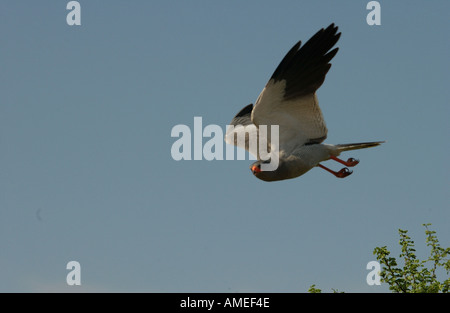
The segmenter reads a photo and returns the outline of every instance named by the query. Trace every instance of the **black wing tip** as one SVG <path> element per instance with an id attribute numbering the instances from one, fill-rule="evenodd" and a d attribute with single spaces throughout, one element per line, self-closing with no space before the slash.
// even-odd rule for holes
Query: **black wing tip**
<path id="1" fill-rule="evenodd" d="M 339 27 L 334 24 L 336 23 L 331 23 L 328 27 L 324 28 L 322 28 L 315 34 L 311 37 L 311 39 L 326 34 L 331 36 L 335 36 L 339 37 L 341 35 L 340 31 L 339 33 L 337 32 Z"/>
<path id="2" fill-rule="evenodd" d="M 336 27 L 334 23 L 332 23 L 325 29 L 323 28 L 316 33 L 310 40 L 311 41 L 319 40 L 319 38 L 327 39 L 327 41 L 331 44 L 330 48 L 334 46 L 337 43 L 340 38 L 342 32 L 338 32 L 338 27 L 337 25 Z"/>
<path id="3" fill-rule="evenodd" d="M 292 59 L 297 53 L 301 47 L 302 42 L 300 39 L 288 52 L 284 57 L 275 70 L 272 75 L 271 78 L 277 80 L 277 78 L 281 73 L 287 66 L 291 61 Z"/>
<path id="4" fill-rule="evenodd" d="M 332 23 L 326 28 L 322 28 L 318 31 L 302 46 L 302 42 L 298 41 L 289 51 L 282 60 L 272 75 L 270 79 L 281 80 L 280 76 L 285 69 L 289 66 L 291 62 L 302 49 L 310 50 L 312 46 L 320 47 L 324 50 L 326 50 L 321 53 L 333 56 L 329 58 L 330 61 L 338 51 L 338 48 L 336 48 L 332 51 L 328 52 L 338 41 L 342 33 L 337 33 L 339 27 Z"/>
<path id="5" fill-rule="evenodd" d="M 341 32 L 338 32 L 338 26 L 335 26 L 334 22 L 325 29 L 322 28 L 318 33 L 318 38 L 321 34 L 321 37 L 328 38 L 329 41 L 334 41 L 334 44 L 332 45 L 336 44 L 339 39 L 341 35 Z"/>
<path id="6" fill-rule="evenodd" d="M 338 25 L 337 27 L 334 22 L 330 24 L 327 28 L 328 29 L 333 29 L 337 30 L 338 29 Z"/>
<path id="7" fill-rule="evenodd" d="M 339 48 L 337 47 L 335 48 L 327 53 L 327 54 L 324 55 L 324 61 L 329 62 L 332 60 L 339 50 Z"/>
<path id="8" fill-rule="evenodd" d="M 339 27 L 335 25 L 334 21 L 333 23 L 332 23 L 325 29 L 324 30 L 324 31 L 329 32 L 335 33 L 336 34 Z"/>

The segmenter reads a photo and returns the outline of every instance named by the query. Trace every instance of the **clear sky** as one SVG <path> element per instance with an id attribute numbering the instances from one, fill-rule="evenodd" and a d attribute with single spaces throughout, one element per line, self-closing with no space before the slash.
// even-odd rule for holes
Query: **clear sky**
<path id="1" fill-rule="evenodd" d="M 1 1 L 0 11 L 0 292 L 71 291 L 206 292 L 306 292 L 313 283 L 326 292 L 334 288 L 349 292 L 388 292 L 387 286 L 368 286 L 366 263 L 375 259 L 373 248 L 386 245 L 398 257 L 398 228 L 409 230 L 421 259 L 428 255 L 422 223 L 432 223 L 444 248 L 450 245 L 449 135 L 449 1 L 381 1 L 381 26 L 368 26 L 366 1 L 81 1 L 81 26 L 66 25 L 66 1 Z M 254 101 L 285 54 L 299 39 L 304 42 L 320 29 L 334 22 L 342 33 L 332 67 L 317 95 L 329 130 L 327 144 L 387 140 L 384 145 L 371 149 L 348 152 L 342 156 L 361 159 L 352 176 L 340 180 L 317 167 L 298 179 L 270 183 L 255 179 L 248 168 L 253 161 L 173 161 L 171 129 L 178 124 L 193 126 L 194 116 L 202 116 L 204 126 L 213 123 L 225 127 L 242 107 Z M 78 261 L 81 266 L 81 286 L 67 286 L 67 262 Z M 331 161 L 324 164 L 338 170 L 343 166 Z"/>

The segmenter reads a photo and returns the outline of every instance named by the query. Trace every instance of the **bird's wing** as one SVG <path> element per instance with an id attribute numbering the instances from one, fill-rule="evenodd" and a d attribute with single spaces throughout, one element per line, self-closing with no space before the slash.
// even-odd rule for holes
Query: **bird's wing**
<path id="1" fill-rule="evenodd" d="M 322 142 L 327 137 L 327 129 L 315 92 L 323 83 L 326 75 L 331 66 L 330 61 L 337 53 L 338 49 L 329 50 L 336 44 L 341 34 L 336 32 L 338 28 L 332 24 L 325 29 L 321 29 L 302 46 L 300 41 L 288 52 L 274 72 L 271 78 L 259 96 L 251 113 L 251 121 L 256 125 L 279 125 L 279 149 L 287 152 L 297 146 L 302 145 Z"/>
<path id="2" fill-rule="evenodd" d="M 225 136 L 225 141 L 229 144 L 231 144 L 247 150 L 256 157 L 258 156 L 257 150 L 258 130 L 251 120 L 251 113 L 253 108 L 253 104 L 249 104 L 236 114 L 236 115 L 232 120 L 229 125 Z M 252 143 L 249 142 L 253 139 Z"/>

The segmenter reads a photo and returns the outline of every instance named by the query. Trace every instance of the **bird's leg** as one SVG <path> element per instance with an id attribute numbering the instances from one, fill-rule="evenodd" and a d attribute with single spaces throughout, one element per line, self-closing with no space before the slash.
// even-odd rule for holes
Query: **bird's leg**
<path id="1" fill-rule="evenodd" d="M 346 166 L 352 167 L 356 166 L 359 162 L 359 160 L 352 158 L 350 158 L 346 161 L 345 161 L 333 156 L 331 156 L 330 159 L 334 160 Z"/>
<path id="2" fill-rule="evenodd" d="M 331 173 L 335 176 L 339 178 L 344 178 L 352 174 L 352 170 L 351 172 L 348 168 L 342 168 L 340 171 L 336 172 L 320 164 L 316 165 L 323 169 Z"/>

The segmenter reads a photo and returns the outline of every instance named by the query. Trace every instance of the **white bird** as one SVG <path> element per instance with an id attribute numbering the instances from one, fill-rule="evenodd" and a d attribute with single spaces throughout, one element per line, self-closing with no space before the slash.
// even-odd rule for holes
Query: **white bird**
<path id="1" fill-rule="evenodd" d="M 225 142 L 244 148 L 256 156 L 258 160 L 250 166 L 252 173 L 258 178 L 265 181 L 276 181 L 294 178 L 304 174 L 314 167 L 321 167 L 339 178 L 343 178 L 353 173 L 346 167 L 336 172 L 319 163 L 331 159 L 351 168 L 360 162 L 350 157 L 347 161 L 336 158 L 344 151 L 367 148 L 380 145 L 383 141 L 332 145 L 323 143 L 327 136 L 327 128 L 316 95 L 316 90 L 323 84 L 325 77 L 331 66 L 330 61 L 336 55 L 338 48 L 331 50 L 338 40 L 342 33 L 337 33 L 338 27 L 333 23 L 325 29 L 321 29 L 302 46 L 300 41 L 292 47 L 277 68 L 257 99 L 255 105 L 251 104 L 243 108 L 233 119 L 229 125 L 233 125 L 225 135 Z M 277 149 L 279 161 L 277 169 L 268 171 L 261 169 L 261 165 L 271 161 L 261 159 L 258 153 L 249 147 L 249 136 L 255 135 L 259 137 L 261 133 L 259 129 L 261 125 L 265 125 L 269 128 L 275 125 L 279 125 L 279 135 L 278 148 L 271 145 L 270 137 L 267 136 L 268 147 Z M 236 138 L 246 131 L 245 142 L 240 144 Z"/>

